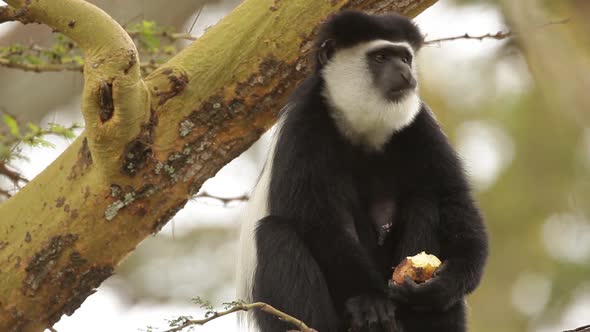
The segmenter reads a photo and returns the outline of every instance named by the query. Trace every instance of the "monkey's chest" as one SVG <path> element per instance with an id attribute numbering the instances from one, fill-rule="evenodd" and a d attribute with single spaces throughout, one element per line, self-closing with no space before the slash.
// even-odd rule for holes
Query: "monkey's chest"
<path id="1" fill-rule="evenodd" d="M 388 153 L 368 153 L 364 151 L 357 153 L 350 161 L 353 166 L 352 170 L 354 175 L 356 190 L 360 209 L 356 216 L 356 227 L 359 238 L 366 248 L 371 251 L 384 246 L 386 241 L 394 234 L 399 227 L 399 221 L 397 217 L 400 211 L 399 198 L 403 191 L 404 178 L 400 176 L 400 167 L 403 167 L 403 159 L 396 158 L 394 154 Z"/>
<path id="2" fill-rule="evenodd" d="M 386 239 L 393 229 L 395 219 L 396 205 L 393 198 L 377 198 L 373 202 L 369 203 L 368 210 L 369 219 L 374 231 L 375 235 L 374 235 L 377 245 L 382 246 Z"/>
<path id="3" fill-rule="evenodd" d="M 395 183 L 393 183 L 385 176 L 381 176 L 380 170 L 376 169 L 367 173 L 363 176 L 358 184 L 359 188 L 359 198 L 361 202 L 361 210 L 357 219 L 357 229 L 362 240 L 368 249 L 378 246 L 382 246 L 395 229 L 396 223 L 396 216 L 399 208 L 396 199 Z"/>

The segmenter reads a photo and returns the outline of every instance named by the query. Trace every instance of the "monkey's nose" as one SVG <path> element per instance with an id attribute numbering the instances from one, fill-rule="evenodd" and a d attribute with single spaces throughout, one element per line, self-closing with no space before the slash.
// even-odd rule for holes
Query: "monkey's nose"
<path id="1" fill-rule="evenodd" d="M 417 82 L 416 81 L 412 74 L 408 72 L 403 71 L 399 74 L 401 74 L 401 76 L 406 83 L 409 88 L 413 88 L 415 87 Z"/>
<path id="2" fill-rule="evenodd" d="M 402 78 L 407 82 L 405 83 L 409 83 L 411 82 L 410 80 L 411 76 L 407 73 L 402 72 L 401 74 Z"/>

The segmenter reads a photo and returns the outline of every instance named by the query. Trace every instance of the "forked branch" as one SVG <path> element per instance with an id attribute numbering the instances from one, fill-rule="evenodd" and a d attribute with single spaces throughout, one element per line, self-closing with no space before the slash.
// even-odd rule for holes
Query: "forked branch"
<path id="1" fill-rule="evenodd" d="M 120 154 L 129 140 L 139 134 L 142 125 L 149 117 L 149 99 L 147 89 L 141 78 L 137 48 L 131 38 L 123 28 L 107 14 L 97 7 L 83 0 L 38 0 L 31 2 L 20 0 L 6 0 L 14 12 L 26 12 L 26 17 L 36 22 L 43 23 L 71 38 L 80 48 L 84 55 L 84 89 L 82 107 L 87 130 L 88 143 L 94 162 L 104 170 L 105 178 L 117 174 L 118 170 L 115 164 L 119 160 Z M 43 67 L 20 66 L 24 69 L 40 70 L 44 69 L 57 70 L 55 66 Z"/>

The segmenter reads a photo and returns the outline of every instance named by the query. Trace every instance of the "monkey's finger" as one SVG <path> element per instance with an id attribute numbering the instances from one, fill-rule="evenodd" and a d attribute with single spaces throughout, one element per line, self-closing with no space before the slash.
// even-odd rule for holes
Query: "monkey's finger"
<path id="1" fill-rule="evenodd" d="M 367 296 L 362 298 L 362 305 L 365 324 L 364 328 L 369 332 L 379 332 L 379 318 L 375 306 L 376 301 L 372 298 Z"/>
<path id="2" fill-rule="evenodd" d="M 366 315 L 367 321 L 367 330 L 370 332 L 382 332 L 380 318 L 378 314 L 377 309 L 375 305 L 372 305 L 368 307 L 367 316 Z"/>
<path id="3" fill-rule="evenodd" d="M 398 285 L 397 286 L 389 288 L 387 293 L 389 298 L 393 301 L 399 303 L 406 303 L 408 300 L 408 293 L 405 289 Z"/>
<path id="4" fill-rule="evenodd" d="M 433 278 L 435 278 L 439 276 L 446 268 L 447 265 L 446 262 L 445 262 L 435 270 L 433 274 Z M 431 279 L 430 279 L 426 281 L 428 282 L 429 280 L 433 280 Z"/>
<path id="5" fill-rule="evenodd" d="M 391 322 L 390 326 L 390 330 L 386 331 L 397 332 L 401 331 L 398 326 L 397 322 L 396 313 L 396 309 L 395 305 L 391 302 L 390 301 L 386 301 L 385 303 L 386 309 L 388 316 L 389 317 Z"/>
<path id="6" fill-rule="evenodd" d="M 407 275 L 404 279 L 404 283 L 402 285 L 403 288 L 411 292 L 413 292 L 420 287 L 420 285 L 416 283 L 413 279 L 408 276 Z"/>
<path id="7" fill-rule="evenodd" d="M 346 301 L 345 308 L 348 315 L 349 323 L 351 327 L 351 331 L 356 332 L 361 332 L 365 323 L 364 316 L 361 307 L 360 298 L 356 297 Z"/>
<path id="8" fill-rule="evenodd" d="M 395 310 L 391 302 L 385 299 L 376 303 L 376 308 L 380 323 L 382 331 L 390 332 L 394 332 L 395 318 Z"/>

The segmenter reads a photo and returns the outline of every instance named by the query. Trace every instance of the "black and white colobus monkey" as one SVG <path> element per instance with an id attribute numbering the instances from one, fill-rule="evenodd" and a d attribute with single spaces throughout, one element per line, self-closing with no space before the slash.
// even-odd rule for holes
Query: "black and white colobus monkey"
<path id="1" fill-rule="evenodd" d="M 419 98 L 417 91 L 415 56 L 424 38 L 412 21 L 397 15 L 372 16 L 354 11 L 345 11 L 331 17 L 321 28 L 316 46 L 317 67 L 314 73 L 298 87 L 282 116 L 270 156 L 253 194 L 241 234 L 242 248 L 238 274 L 241 279 L 239 297 L 248 301 L 263 301 L 300 319 L 321 332 L 368 331 L 402 331 L 406 332 L 447 331 L 462 331 L 466 329 L 464 297 L 478 286 L 487 255 L 487 234 L 480 213 L 475 205 L 460 161 L 430 111 Z M 409 280 L 400 285 L 387 285 L 393 268 L 405 258 L 423 251 L 437 255 L 445 263 L 437 276 L 424 284 L 416 284 Z M 254 313 L 254 330 L 265 332 L 281 332 L 289 330 L 291 326 L 266 313 Z"/>

